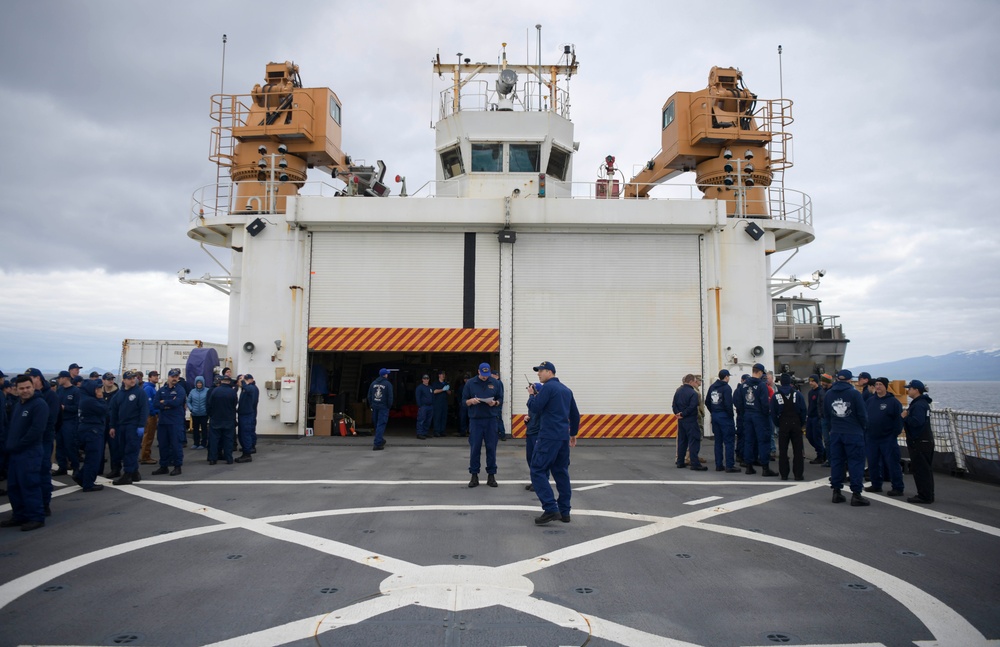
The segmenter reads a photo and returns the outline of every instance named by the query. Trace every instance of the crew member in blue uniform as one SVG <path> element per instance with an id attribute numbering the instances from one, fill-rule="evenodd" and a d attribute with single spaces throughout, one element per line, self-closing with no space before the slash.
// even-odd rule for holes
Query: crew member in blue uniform
<path id="1" fill-rule="evenodd" d="M 556 520 L 569 524 L 571 511 L 570 448 L 575 446 L 580 424 L 580 414 L 572 392 L 555 377 L 556 369 L 551 362 L 545 361 L 533 368 L 543 386 L 539 394 L 530 402 L 529 415 L 539 417 L 539 429 L 531 461 L 531 481 L 543 510 L 543 514 L 533 520 L 538 526 Z M 550 473 L 555 483 L 558 494 L 557 500 L 549 483 Z M 698 460 L 695 453 L 693 459 Z"/>
<path id="2" fill-rule="evenodd" d="M 35 388 L 32 378 L 28 375 L 20 375 L 15 379 L 18 401 L 14 406 L 7 434 L 6 449 L 9 456 L 8 475 L 8 495 L 12 512 L 11 517 L 0 522 L 0 527 L 20 527 L 22 531 L 34 530 L 45 526 L 45 513 L 43 505 L 43 495 L 39 465 L 43 460 L 50 460 L 49 455 L 44 455 L 44 437 L 48 423 L 49 410 L 43 394 Z"/>
<path id="3" fill-rule="evenodd" d="M 741 471 L 735 467 L 734 446 L 735 433 L 733 399 L 732 388 L 728 385 L 732 375 L 727 369 L 721 369 L 718 374 L 718 380 L 711 385 L 706 394 L 706 403 L 710 413 L 714 442 L 716 471 L 724 471 L 734 473 Z"/>
<path id="4" fill-rule="evenodd" d="M 430 385 L 430 377 L 427 373 L 421 376 L 421 384 L 416 387 L 415 393 L 416 404 L 418 408 L 416 428 L 416 438 L 423 440 L 427 438 L 433 415 L 433 407 L 434 397 Z"/>
<path id="5" fill-rule="evenodd" d="M 778 447 L 779 459 L 778 464 L 781 480 L 788 480 L 789 472 L 788 445 L 792 446 L 792 458 L 791 471 L 796 481 L 802 481 L 804 477 L 803 430 L 807 417 L 807 409 L 804 396 L 791 383 L 791 376 L 783 373 L 779 379 L 779 385 L 770 402 L 772 421 L 779 429 Z"/>
<path id="6" fill-rule="evenodd" d="M 374 428 L 373 451 L 383 450 L 385 446 L 384 434 L 389 415 L 389 411 L 393 403 L 393 387 L 386 377 L 391 373 L 387 367 L 379 370 L 379 377 L 371 383 L 368 392 L 368 402 L 372 412 Z"/>
<path id="7" fill-rule="evenodd" d="M 830 465 L 829 449 L 830 447 L 830 427 L 828 418 L 824 415 L 825 407 L 825 399 L 833 383 L 833 379 L 831 375 L 825 373 L 820 376 L 820 384 L 819 403 L 821 432 L 824 449 L 824 461 L 821 466 L 829 469 Z"/>
<path id="8" fill-rule="evenodd" d="M 450 386 L 447 381 L 446 372 L 442 370 L 438 372 L 436 381 L 432 382 L 430 386 L 433 396 L 432 428 L 432 432 L 435 437 L 444 437 L 446 432 L 448 413 L 448 399 L 450 391 Z"/>
<path id="9" fill-rule="evenodd" d="M 479 367 L 477 377 L 469 380 L 464 387 L 462 397 L 469 409 L 470 453 L 469 471 L 471 475 L 468 487 L 473 488 L 479 485 L 479 473 L 481 469 L 481 459 L 483 444 L 486 448 L 486 469 L 488 476 L 487 484 L 491 487 L 498 487 L 495 477 L 497 470 L 496 456 L 497 438 L 497 427 L 494 409 L 502 405 L 499 384 L 490 376 L 490 364 L 483 362 Z"/>
<path id="10" fill-rule="evenodd" d="M 52 511 L 50 507 L 53 489 L 52 480 L 51 459 L 55 438 L 60 420 L 61 404 L 55 390 L 45 380 L 40 370 L 36 368 L 29 368 L 25 372 L 31 379 L 35 389 L 40 392 L 43 399 L 48 407 L 48 415 L 42 441 L 43 445 L 43 455 L 39 467 L 40 479 L 42 491 L 42 499 L 45 515 L 50 516 Z"/>
<path id="11" fill-rule="evenodd" d="M 500 441 L 507 441 L 507 436 L 504 423 L 502 416 L 503 412 L 503 407 L 498 407 L 493 410 L 496 418 L 497 430 L 497 436 Z M 495 368 L 491 370 L 491 376 L 496 382 L 499 388 L 499 396 L 502 402 L 505 397 L 505 386 L 500 377 L 499 370 Z"/>
<path id="12" fill-rule="evenodd" d="M 843 486 L 845 462 L 850 479 L 850 488 L 853 494 L 851 502 L 851 506 L 868 506 L 871 502 L 862 496 L 865 458 L 864 434 L 868 423 L 868 419 L 863 397 L 851 383 L 853 375 L 849 370 L 844 369 L 837 373 L 837 380 L 825 396 L 824 409 L 824 417 L 829 421 L 830 435 L 830 460 L 832 496 L 833 503 L 840 503 L 846 500 L 841 492 Z"/>
<path id="13" fill-rule="evenodd" d="M 756 460 L 762 468 L 762 475 L 766 477 L 778 476 L 777 472 L 772 471 L 769 466 L 771 436 L 773 427 L 770 418 L 769 395 L 765 376 L 766 368 L 759 363 L 753 366 L 752 375 L 747 381 L 743 394 L 745 436 L 744 459 L 746 467 L 746 474 L 756 474 L 753 465 Z"/>
<path id="14" fill-rule="evenodd" d="M 100 491 L 105 487 L 94 482 L 99 471 L 101 458 L 103 454 L 104 436 L 109 405 L 102 399 L 104 394 L 100 380 L 88 380 L 83 383 L 80 389 L 81 395 L 79 406 L 79 423 L 78 434 L 79 444 L 84 452 L 84 459 L 81 468 L 74 477 L 84 492 Z"/>
<path id="15" fill-rule="evenodd" d="M 863 370 L 858 376 L 858 389 L 862 395 L 863 401 L 867 402 L 874 394 L 871 374 Z"/>
<path id="16" fill-rule="evenodd" d="M 236 459 L 237 463 L 252 462 L 252 456 L 256 451 L 256 435 L 257 413 L 259 398 L 259 389 L 255 386 L 253 375 L 247 374 L 242 377 L 241 387 L 238 399 L 238 424 L 239 442 L 243 452 L 242 456 Z"/>
<path id="17" fill-rule="evenodd" d="M 158 404 L 157 393 L 160 387 L 159 382 L 159 372 L 151 369 L 147 374 L 147 381 L 142 382 L 142 371 L 135 371 L 138 376 L 139 385 L 143 390 L 147 398 L 149 413 L 141 441 L 139 461 L 139 465 L 148 465 L 157 464 L 157 461 L 152 458 L 151 451 L 154 440 L 159 440 L 159 429 L 158 424 L 160 410 Z"/>
<path id="18" fill-rule="evenodd" d="M 110 404 L 114 396 L 118 392 L 119 388 L 115 381 L 115 375 L 110 372 L 105 372 L 101 377 L 103 399 L 108 405 L 109 414 L 105 422 L 105 443 L 108 449 L 109 472 L 104 476 L 112 480 L 119 478 L 122 472 L 124 439 L 122 435 L 115 439 L 110 434 Z M 101 469 L 103 473 L 103 464 Z"/>
<path id="19" fill-rule="evenodd" d="M 182 474 L 183 456 L 183 444 L 185 437 L 185 412 L 186 392 L 179 384 L 181 369 L 174 368 L 169 371 L 166 383 L 158 389 L 154 398 L 159 412 L 157 435 L 159 454 L 159 467 L 151 474 L 156 475 L 168 474 L 174 476 Z"/>
<path id="20" fill-rule="evenodd" d="M 235 434 L 237 402 L 237 395 L 235 390 L 232 386 L 232 377 L 226 373 L 220 376 L 219 385 L 210 390 L 207 400 L 207 408 L 209 419 L 209 432 L 208 461 L 210 465 L 216 465 L 218 460 L 225 460 L 227 464 L 233 464 L 233 450 Z"/>
<path id="21" fill-rule="evenodd" d="M 540 425 L 540 416 L 533 416 L 529 413 L 526 417 L 526 458 L 530 475 L 531 462 L 535 446 Z M 539 382 L 527 385 L 528 395 L 528 400 L 526 406 L 530 413 L 532 400 L 539 393 L 543 385 Z M 524 488 L 529 491 L 534 491 L 534 487 L 530 482 Z"/>
<path id="22" fill-rule="evenodd" d="M 807 401 L 806 438 L 816 453 L 815 458 L 809 461 L 810 464 L 822 464 L 825 460 L 825 453 L 820 417 L 822 394 L 818 374 L 812 374 L 809 378 L 809 390 L 806 397 Z"/>
<path id="23" fill-rule="evenodd" d="M 735 463 L 743 465 L 745 461 L 743 453 L 746 441 L 744 416 L 745 414 L 745 394 L 746 382 L 751 377 L 748 373 L 741 376 L 740 382 L 733 391 L 733 397 L 736 414 L 735 419 L 735 432 L 734 453 Z"/>
<path id="24" fill-rule="evenodd" d="M 881 493 L 884 482 L 888 480 L 893 488 L 888 492 L 888 496 L 902 496 L 904 492 L 904 484 L 902 475 L 898 437 L 903 428 L 902 406 L 898 399 L 888 391 L 889 379 L 880 376 L 874 382 L 875 394 L 866 401 L 868 424 L 866 439 L 866 450 L 871 486 L 865 488 L 866 492 Z"/>
<path id="25" fill-rule="evenodd" d="M 932 401 L 923 382 L 919 380 L 911 380 L 905 387 L 911 400 L 909 406 L 902 414 L 906 436 L 907 447 L 916 488 L 917 495 L 906 500 L 910 503 L 921 504 L 932 504 L 935 498 L 933 473 L 932 469 L 934 449 L 934 439 L 930 421 L 930 405 Z"/>
<path id="26" fill-rule="evenodd" d="M 130 370 L 123 374 L 123 385 L 109 403 L 109 411 L 112 437 L 123 435 L 123 473 L 121 477 L 113 481 L 113 485 L 128 485 L 141 479 L 138 470 L 138 463 L 141 441 L 148 416 L 148 400 L 144 390 L 137 384 L 139 372 Z"/>
<path id="27" fill-rule="evenodd" d="M 700 449 L 700 429 L 698 423 L 699 398 L 696 389 L 701 383 L 694 374 L 687 374 L 683 379 L 682 384 L 675 392 L 672 402 L 672 410 L 678 419 L 676 459 L 676 468 L 686 468 L 685 457 L 690 452 L 690 469 L 696 471 L 707 471 L 706 467 L 702 466 L 698 457 Z"/>
<path id="28" fill-rule="evenodd" d="M 79 388 L 72 384 L 72 374 L 68 371 L 61 371 L 57 378 L 58 387 L 56 393 L 60 403 L 60 416 L 61 422 L 58 426 L 56 437 L 56 461 L 58 469 L 52 472 L 53 476 L 65 475 L 71 470 L 75 473 L 79 468 L 79 458 L 77 437 L 78 419 L 78 410 L 80 395 Z"/>

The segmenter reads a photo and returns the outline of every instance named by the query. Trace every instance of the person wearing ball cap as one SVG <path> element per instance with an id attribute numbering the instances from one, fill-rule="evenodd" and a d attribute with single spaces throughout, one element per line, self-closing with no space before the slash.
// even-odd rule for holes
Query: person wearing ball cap
<path id="1" fill-rule="evenodd" d="M 497 418 L 493 409 L 502 405 L 502 393 L 499 385 L 491 376 L 490 364 L 485 362 L 479 365 L 477 377 L 469 380 L 464 386 L 462 396 L 468 408 L 469 424 L 470 459 L 468 470 L 471 476 L 468 487 L 473 488 L 479 485 L 482 449 L 485 444 L 486 451 L 486 469 L 488 477 L 487 485 L 491 487 L 499 487 L 495 477 L 497 472 L 496 449 L 498 440 L 497 431 Z"/>
<path id="2" fill-rule="evenodd" d="M 844 369 L 836 374 L 836 381 L 824 398 L 823 416 L 829 421 L 830 436 L 829 453 L 831 475 L 832 503 L 840 503 L 846 500 L 841 491 L 844 484 L 845 468 L 850 477 L 851 506 L 867 506 L 871 503 L 862 496 L 865 455 L 864 435 L 868 424 L 867 413 L 861 393 L 857 391 L 851 383 L 853 376 L 850 370 Z"/>
<path id="3" fill-rule="evenodd" d="M 934 502 L 934 483 L 932 465 L 934 450 L 934 439 L 930 422 L 930 405 L 932 401 L 923 382 L 915 379 L 906 384 L 907 394 L 912 399 L 907 409 L 902 412 L 908 452 L 911 462 L 911 467 L 918 495 L 907 499 L 908 503 L 929 504 Z"/>
<path id="4" fill-rule="evenodd" d="M 580 413 L 571 390 L 561 383 L 555 375 L 556 369 L 552 362 L 544 361 L 533 367 L 543 388 L 529 403 L 529 415 L 538 418 L 539 429 L 531 462 L 531 477 L 532 485 L 543 509 L 543 514 L 535 518 L 535 524 L 540 525 L 556 520 L 569 524 L 571 508 L 571 483 L 569 474 L 570 448 L 575 446 L 580 423 Z M 549 482 L 550 473 L 554 480 L 559 497 L 555 498 Z"/>
<path id="5" fill-rule="evenodd" d="M 384 434 L 389 415 L 389 411 L 393 403 L 393 387 L 387 378 L 391 370 L 383 367 L 379 372 L 379 377 L 372 382 L 368 391 L 368 404 L 372 411 L 373 422 L 375 429 L 373 444 L 373 451 L 383 450 L 385 446 Z"/>
<path id="6" fill-rule="evenodd" d="M 752 368 L 752 377 L 748 379 L 742 394 L 744 409 L 745 445 L 743 454 L 746 467 L 746 474 L 757 474 L 753 466 L 756 460 L 763 467 L 762 475 L 766 477 L 778 476 L 777 472 L 772 471 L 769 466 L 772 425 L 770 418 L 769 396 L 766 380 L 766 369 L 763 364 L 757 363 Z"/>
<path id="7" fill-rule="evenodd" d="M 531 462 L 539 428 L 540 418 L 529 415 L 526 416 L 526 459 L 530 473 Z M 531 403 L 535 396 L 540 392 L 542 385 L 539 381 L 535 383 L 529 383 L 527 387 L 528 395 L 528 400 L 526 406 L 530 412 Z M 534 491 L 534 486 L 529 483 L 524 488 L 529 491 Z"/>

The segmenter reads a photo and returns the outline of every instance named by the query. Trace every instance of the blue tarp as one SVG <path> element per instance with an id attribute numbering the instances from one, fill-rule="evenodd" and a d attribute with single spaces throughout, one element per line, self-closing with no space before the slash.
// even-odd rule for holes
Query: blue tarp
<path id="1" fill-rule="evenodd" d="M 217 351 L 213 348 L 195 348 L 191 352 L 188 358 L 185 369 L 185 378 L 188 384 L 194 387 L 196 377 L 200 376 L 204 378 L 206 387 L 211 387 L 214 372 L 220 365 Z"/>

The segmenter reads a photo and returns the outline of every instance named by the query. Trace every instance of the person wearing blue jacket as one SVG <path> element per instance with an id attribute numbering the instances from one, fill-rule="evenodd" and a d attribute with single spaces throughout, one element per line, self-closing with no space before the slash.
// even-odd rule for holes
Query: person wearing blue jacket
<path id="1" fill-rule="evenodd" d="M 84 450 L 84 459 L 80 470 L 74 475 L 74 479 L 81 487 L 83 492 L 91 492 L 103 490 L 104 486 L 95 482 L 98 473 L 103 452 L 105 427 L 108 413 L 108 403 L 104 401 L 102 383 L 98 380 L 88 380 L 82 383 L 80 391 L 78 439 L 80 447 Z"/>
<path id="2" fill-rule="evenodd" d="M 117 391 L 109 404 L 110 432 L 111 437 L 123 436 L 123 475 L 111 483 L 115 485 L 129 485 L 142 479 L 138 470 L 140 445 L 148 415 L 148 402 L 145 392 L 137 383 L 139 372 L 130 370 L 123 373 L 122 388 Z"/>
<path id="3" fill-rule="evenodd" d="M 825 460 L 826 452 L 823 445 L 823 437 L 820 419 L 820 412 L 822 400 L 822 391 L 819 383 L 820 379 L 819 374 L 812 374 L 809 378 L 809 389 L 807 397 L 806 438 L 816 453 L 815 457 L 809 464 L 822 464 Z"/>
<path id="4" fill-rule="evenodd" d="M 252 462 L 252 454 L 256 453 L 256 444 L 257 438 L 256 434 L 257 414 L 259 399 L 259 389 L 255 385 L 253 376 L 249 374 L 244 374 L 241 379 L 238 400 L 238 429 L 239 441 L 242 452 L 242 456 L 236 459 L 237 463 Z"/>
<path id="5" fill-rule="evenodd" d="M 497 471 L 496 453 L 497 441 L 497 424 L 494 408 L 502 406 L 502 398 L 499 384 L 491 376 L 490 365 L 484 362 L 480 364 L 477 377 L 471 379 L 464 385 L 462 397 L 465 401 L 469 411 L 470 453 L 469 472 L 471 476 L 468 487 L 473 488 L 479 485 L 479 473 L 481 469 L 481 460 L 483 445 L 486 449 L 486 469 L 488 476 L 487 484 L 491 487 L 499 487 L 495 478 Z"/>
<path id="6" fill-rule="evenodd" d="M 36 390 L 31 376 L 19 375 L 15 381 L 19 400 L 14 406 L 8 430 L 5 448 L 9 455 L 8 480 L 8 495 L 12 512 L 11 517 L 0 522 L 0 527 L 20 527 L 22 531 L 34 530 L 45 526 L 45 516 L 41 475 L 38 467 L 42 460 L 51 460 L 44 453 L 43 439 L 48 425 L 49 409 L 41 392 Z"/>
<path id="7" fill-rule="evenodd" d="M 56 436 L 56 460 L 58 469 L 51 474 L 55 476 L 66 475 L 70 469 L 75 473 L 79 468 L 79 459 L 77 435 L 78 423 L 78 409 L 80 397 L 80 389 L 72 384 L 72 377 L 69 371 L 61 371 L 58 375 L 58 387 L 56 394 L 59 400 L 62 423 L 58 428 Z"/>
<path id="8" fill-rule="evenodd" d="M 732 374 L 727 369 L 721 369 L 718 374 L 718 380 L 711 385 L 706 394 L 706 404 L 709 409 L 714 439 L 716 471 L 725 471 L 729 473 L 735 473 L 740 471 L 735 465 L 734 449 L 735 429 L 734 420 L 733 393 L 729 383 Z"/>
<path id="9" fill-rule="evenodd" d="M 169 371 L 166 383 L 157 390 L 154 400 L 160 412 L 158 422 L 157 437 L 159 452 L 159 466 L 151 475 L 160 475 L 169 473 L 170 477 L 182 474 L 183 456 L 183 443 L 185 439 L 185 412 L 186 392 L 179 384 L 181 369 L 174 368 Z"/>
<path id="10" fill-rule="evenodd" d="M 438 376 L 436 381 L 430 384 L 433 396 L 432 430 L 434 437 L 445 437 L 446 431 L 448 412 L 448 398 L 450 390 L 450 386 L 447 381 L 446 372 L 442 370 L 438 372 Z"/>
<path id="11" fill-rule="evenodd" d="M 846 369 L 837 372 L 837 380 L 824 397 L 824 416 L 828 421 L 830 432 L 830 459 L 832 498 L 833 503 L 840 503 L 846 500 L 841 492 L 843 485 L 845 465 L 850 478 L 850 488 L 853 494 L 851 502 L 851 506 L 868 506 L 871 502 L 862 496 L 865 458 L 865 445 L 864 436 L 868 423 L 867 413 L 862 394 L 851 384 L 853 374 Z"/>
<path id="12" fill-rule="evenodd" d="M 25 372 L 31 379 L 35 389 L 40 392 L 43 399 L 48 407 L 48 415 L 43 440 L 43 455 L 38 466 L 42 491 L 43 508 L 46 516 L 51 514 L 50 507 L 53 489 L 52 481 L 51 458 L 53 450 L 54 442 L 61 418 L 61 404 L 54 388 L 50 386 L 39 369 L 35 368 L 29 368 Z"/>
<path id="13" fill-rule="evenodd" d="M 907 448 L 917 492 L 916 496 L 907 499 L 908 503 L 923 504 L 930 504 L 934 502 L 934 482 L 932 469 L 934 450 L 934 439 L 930 419 L 930 405 L 932 401 L 923 382 L 919 380 L 911 380 L 905 387 L 911 400 L 909 406 L 902 414 L 906 436 Z"/>
<path id="14" fill-rule="evenodd" d="M 802 481 L 804 477 L 803 430 L 807 417 L 807 409 L 804 396 L 791 383 L 791 376 L 783 373 L 779 379 L 779 384 L 770 404 L 772 421 L 779 431 L 778 445 L 779 457 L 779 473 L 782 480 L 788 480 L 789 474 L 788 445 L 792 446 L 792 460 L 791 471 L 796 481 Z"/>
<path id="15" fill-rule="evenodd" d="M 744 449 L 746 441 L 745 432 L 745 423 L 744 419 L 745 411 L 745 395 L 746 383 L 751 377 L 748 373 L 741 376 L 740 382 L 733 391 L 733 395 L 734 407 L 736 412 L 735 421 L 735 432 L 734 453 L 735 463 L 744 464 Z"/>
<path id="16" fill-rule="evenodd" d="M 393 403 L 393 387 L 387 378 L 390 373 L 389 368 L 382 368 L 379 372 L 379 377 L 372 382 L 368 391 L 368 404 L 372 411 L 373 422 L 374 426 L 373 451 L 379 451 L 384 449 L 385 445 L 384 435 L 389 416 L 389 412 Z"/>
<path id="17" fill-rule="evenodd" d="M 769 395 L 766 380 L 766 368 L 759 362 L 752 367 L 752 376 L 748 379 L 743 392 L 745 437 L 744 456 L 747 474 L 757 474 L 753 466 L 756 461 L 762 468 L 762 475 L 766 477 L 778 476 L 778 473 L 771 470 L 769 465 L 772 424 L 770 417 Z"/>
<path id="18" fill-rule="evenodd" d="M 526 417 L 526 457 L 528 466 L 530 471 L 532 458 L 540 425 L 540 416 L 531 416 L 529 413 Z M 533 400 L 541 390 L 542 386 L 540 382 L 528 385 L 528 399 L 526 407 L 530 411 Z M 529 491 L 534 491 L 534 486 L 530 483 L 524 488 Z"/>
<path id="19" fill-rule="evenodd" d="M 874 383 L 875 394 L 865 401 L 868 419 L 868 426 L 866 436 L 866 450 L 871 486 L 865 488 L 866 492 L 881 493 L 883 483 L 888 480 L 893 488 L 888 492 L 888 496 L 902 496 L 904 492 L 904 484 L 902 475 L 898 437 L 903 427 L 902 406 L 898 399 L 888 391 L 889 379 L 879 376 Z"/>
<path id="20" fill-rule="evenodd" d="M 233 464 L 234 460 L 232 455 L 235 438 L 237 399 L 236 391 L 232 386 L 232 379 L 230 375 L 222 374 L 219 385 L 212 389 L 207 400 L 207 409 L 210 422 L 208 453 L 208 461 L 210 465 L 215 465 L 218 460 L 224 459 L 227 464 Z"/>
<path id="21" fill-rule="evenodd" d="M 554 520 L 569 523 L 571 511 L 570 449 L 576 445 L 581 416 L 572 392 L 555 377 L 556 369 L 550 361 L 544 361 L 534 368 L 543 387 L 539 393 L 530 403 L 529 414 L 539 417 L 539 429 L 531 462 L 531 481 L 543 510 L 542 514 L 534 520 L 535 524 L 542 525 Z M 555 498 L 549 479 L 550 474 L 555 482 L 559 497 Z"/>
<path id="22" fill-rule="evenodd" d="M 418 408 L 416 428 L 416 438 L 423 440 L 427 438 L 430 427 L 433 414 L 433 395 L 430 386 L 430 377 L 427 373 L 421 376 L 421 384 L 416 387 L 415 394 L 416 404 Z"/>
<path id="23" fill-rule="evenodd" d="M 191 415 L 192 429 L 192 439 L 193 449 L 206 449 L 208 444 L 208 427 L 207 400 L 209 389 L 205 388 L 205 381 L 203 376 L 196 376 L 195 381 L 195 386 L 187 395 L 187 406 Z"/>
<path id="24" fill-rule="evenodd" d="M 159 382 L 159 373 L 155 370 L 150 370 L 147 375 L 147 381 L 142 383 L 142 372 L 136 371 L 140 385 L 146 395 L 148 403 L 149 414 L 141 442 L 139 465 L 149 465 L 158 463 L 151 457 L 151 450 L 154 439 L 159 440 L 159 429 L 158 424 L 160 411 L 157 397 L 157 393 L 160 387 Z"/>
<path id="25" fill-rule="evenodd" d="M 699 398 L 696 389 L 700 385 L 700 381 L 694 374 L 688 374 L 682 379 L 682 384 L 675 392 L 672 402 L 672 410 L 678 419 L 676 458 L 676 468 L 686 468 L 685 457 L 690 452 L 690 469 L 697 471 L 707 471 L 706 467 L 702 466 L 698 457 L 700 449 L 700 429 L 698 423 Z"/>

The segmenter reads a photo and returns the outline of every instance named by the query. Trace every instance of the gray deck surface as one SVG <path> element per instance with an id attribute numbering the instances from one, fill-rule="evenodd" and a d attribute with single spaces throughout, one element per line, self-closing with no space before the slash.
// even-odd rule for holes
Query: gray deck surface
<path id="1" fill-rule="evenodd" d="M 61 476 L 46 528 L 28 533 L 0 528 L 0 645 L 309 645 L 410 646 L 703 645 L 1000 645 L 1000 488 L 936 474 L 937 503 L 924 508 L 876 494 L 867 508 L 831 504 L 826 470 L 806 464 L 806 482 L 675 469 L 673 440 L 582 440 L 572 453 L 573 521 L 534 526 L 540 507 L 527 482 L 523 440 L 499 443 L 499 488 L 467 488 L 468 441 L 455 437 L 423 441 L 392 433 L 386 451 L 372 452 L 370 438 L 261 439 L 253 464 L 208 466 L 203 451 L 187 450 L 183 476 L 150 477 L 153 466 L 142 466 L 143 482 L 86 494 Z M 704 444 L 701 454 L 713 468 L 711 446 Z"/>

